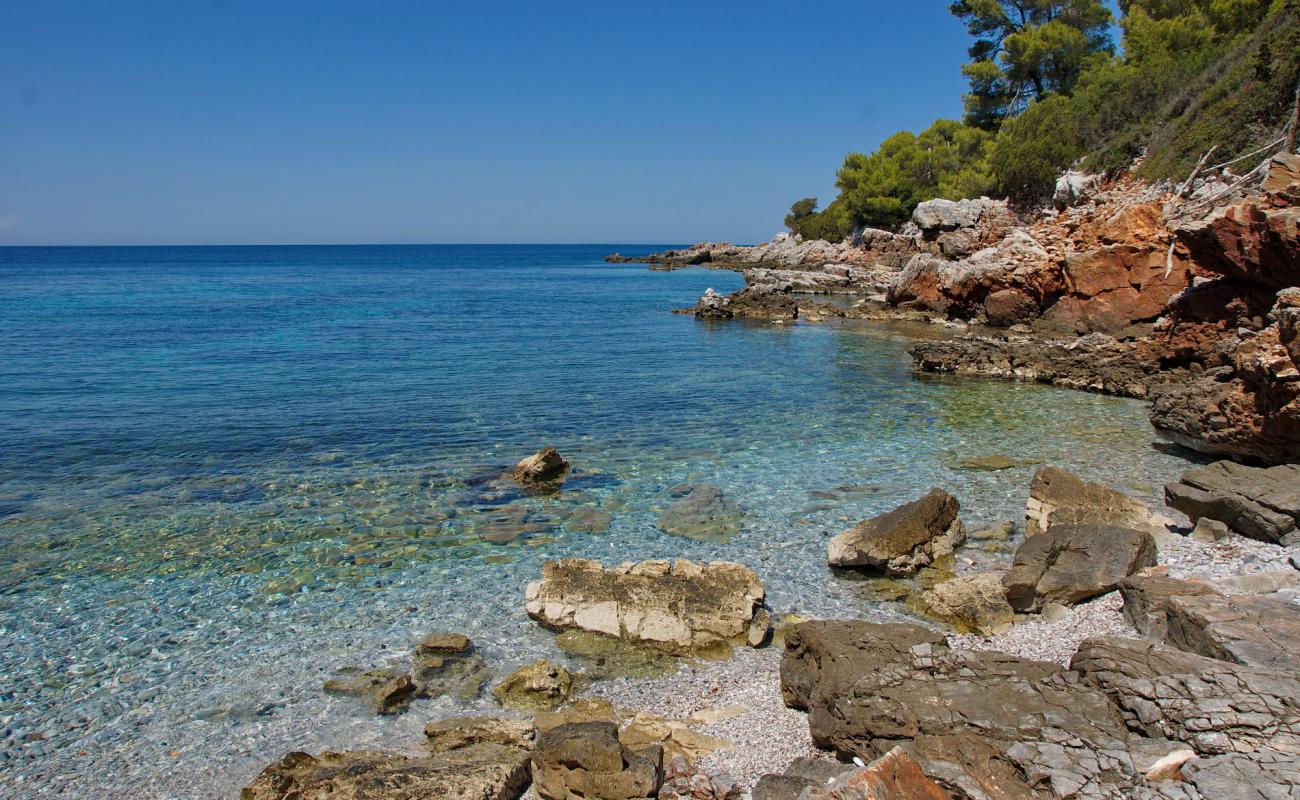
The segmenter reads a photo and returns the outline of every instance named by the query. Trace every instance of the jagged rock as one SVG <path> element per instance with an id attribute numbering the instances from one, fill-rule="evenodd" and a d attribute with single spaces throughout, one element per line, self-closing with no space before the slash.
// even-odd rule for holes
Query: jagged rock
<path id="1" fill-rule="evenodd" d="M 959 504 L 956 498 L 940 489 L 933 488 L 923 497 L 877 517 L 865 521 L 833 538 L 828 545 L 828 562 L 831 567 L 855 568 L 899 574 L 910 574 L 951 552 L 964 541 L 964 529 L 958 516 Z"/>
<path id="2" fill-rule="evenodd" d="M 503 707 L 528 710 L 541 710 L 555 708 L 570 698 L 576 689 L 575 676 L 562 666 L 544 660 L 519 668 L 495 688 L 493 694 Z"/>
<path id="3" fill-rule="evenodd" d="M 914 305 L 956 318 L 971 318 L 984 309 L 985 299 L 993 293 L 1007 289 L 1017 290 L 1038 304 L 1043 299 L 1060 293 L 1063 279 L 1059 268 L 1043 269 L 1052 260 L 1046 250 L 1023 230 L 1013 229 L 1005 238 L 966 257 L 955 261 L 926 252 L 918 254 L 911 259 L 889 291 L 888 300 L 891 305 Z"/>
<path id="4" fill-rule="evenodd" d="M 694 313 L 697 318 L 710 319 L 731 319 L 734 313 L 729 309 L 730 303 L 729 299 L 724 295 L 719 294 L 709 287 L 697 302 Z"/>
<path id="5" fill-rule="evenodd" d="M 1060 177 L 1055 184 L 1052 201 L 1057 210 L 1064 210 L 1069 207 L 1077 205 L 1091 198 L 1100 188 L 1102 181 L 1102 176 L 1070 170 Z"/>
<path id="6" fill-rule="evenodd" d="M 1146 529 L 1152 526 L 1153 516 L 1147 507 L 1136 499 L 1117 490 L 1084 480 L 1077 475 L 1055 467 L 1046 466 L 1037 470 L 1031 481 L 1030 494 L 1026 506 L 1026 536 L 1031 537 L 1055 525 L 1113 525 Z"/>
<path id="7" fill-rule="evenodd" d="M 706 541 L 724 539 L 738 532 L 741 528 L 743 514 L 739 506 L 725 496 L 721 489 L 711 484 L 687 484 L 674 490 L 680 496 L 660 514 L 659 527 L 667 533 L 692 539 Z"/>
<path id="8" fill-rule="evenodd" d="M 900 744 L 909 747 L 933 780 L 977 798 L 976 788 L 998 788 L 994 797 L 1036 798 L 1039 785 L 1061 796 L 1105 796 L 1101 789 L 1133 784 L 1149 764 L 1129 754 L 1130 736 L 1119 710 L 1105 694 L 1052 664 L 1022 660 L 1000 653 L 950 650 L 940 636 L 917 626 L 845 622 L 811 622 L 798 624 L 788 634 L 781 670 L 782 696 L 788 706 L 809 709 L 809 729 L 816 745 L 834 750 L 842 757 L 877 758 Z"/>
<path id="9" fill-rule="evenodd" d="M 569 470 L 569 464 L 554 447 L 547 447 L 520 461 L 513 470 L 513 477 L 522 484 L 534 487 L 546 487 L 557 486 L 562 483 Z"/>
<path id="10" fill-rule="evenodd" d="M 1300 762 L 1293 753 L 1281 753 L 1267 751 L 1263 753 L 1223 755 L 1207 759 L 1196 759 L 1183 764 L 1182 771 L 1185 781 L 1196 789 L 1203 800 L 1295 800 L 1300 797 Z"/>
<path id="11" fill-rule="evenodd" d="M 1050 601 L 1071 605 L 1113 590 L 1120 581 L 1141 569 L 1155 565 L 1156 549 L 1154 540 L 1148 532 L 1110 525 L 1075 525 L 1058 523 L 1025 541 L 1016 551 L 1011 569 L 1002 578 L 1012 608 L 1022 612 L 1035 611 Z"/>
<path id="12" fill-rule="evenodd" d="M 415 756 L 392 753 L 357 751 L 311 755 L 300 752 L 291 753 L 268 767 L 240 793 L 241 800 L 423 800 L 434 797 L 443 800 L 517 800 L 529 785 L 529 742 L 525 736 L 497 736 L 453 731 L 458 721 L 449 721 L 428 744 L 429 755 Z M 466 722 L 482 731 L 491 726 L 481 718 Z M 498 719 L 495 730 L 502 731 L 519 724 Z"/>
<path id="13" fill-rule="evenodd" d="M 1139 634 L 1153 641 L 1164 641 L 1167 629 L 1166 620 L 1167 613 L 1165 603 L 1170 598 L 1185 595 L 1197 595 L 1213 593 L 1214 589 L 1200 581 L 1177 579 L 1164 576 L 1145 576 L 1135 575 L 1119 582 L 1117 586 L 1123 600 L 1123 615 Z"/>
<path id="14" fill-rule="evenodd" d="M 579 629 L 622 639 L 662 646 L 677 651 L 689 651 L 745 639 L 752 642 L 756 627 L 765 639 L 772 618 L 763 606 L 765 590 L 755 572 L 731 562 L 713 562 L 702 566 L 686 560 L 627 563 L 606 570 L 599 561 L 566 559 L 544 563 L 541 580 L 528 585 L 525 606 L 530 617 L 553 629 Z"/>
<path id="15" fill-rule="evenodd" d="M 1183 223 L 1175 227 L 1174 233 L 1196 263 L 1207 270 L 1275 291 L 1300 284 L 1300 206 L 1270 208 L 1255 198 L 1239 204 L 1214 208 L 1203 218 Z"/>
<path id="16" fill-rule="evenodd" d="M 1206 518 L 1224 523 L 1235 532 L 1253 539 L 1287 545 L 1300 542 L 1300 464 L 1281 465 L 1266 469 L 1247 466 L 1227 461 L 1220 462 L 1188 472 L 1180 480 L 1165 487 L 1166 502 L 1195 521 Z"/>
<path id="17" fill-rule="evenodd" d="M 985 318 L 990 325 L 1005 327 L 1031 321 L 1039 315 L 1040 309 L 1037 303 L 1022 291 L 1008 288 L 991 292 L 984 300 Z"/>
<path id="18" fill-rule="evenodd" d="M 1167 622 L 1166 642 L 1180 649 L 1226 661 L 1253 666 L 1300 671 L 1300 610 L 1291 593 L 1226 596 L 1214 593 L 1170 597 L 1165 603 Z"/>
<path id="19" fill-rule="evenodd" d="M 619 742 L 617 726 L 611 722 L 586 722 L 565 724 L 539 733 L 532 757 L 533 786 L 541 800 L 587 800 L 591 798 L 606 800 L 631 800 L 635 798 L 654 798 L 663 782 L 662 753 L 656 745 L 636 752 Z"/>
<path id="20" fill-rule="evenodd" d="M 483 716 L 449 718 L 427 724 L 423 732 L 427 738 L 426 748 L 432 752 L 446 752 L 484 744 L 507 746 L 526 751 L 531 750 L 535 730 L 532 721 Z"/>
<path id="21" fill-rule="evenodd" d="M 801 794 L 805 789 L 824 786 L 833 779 L 847 772 L 852 771 L 854 767 L 835 760 L 821 757 L 801 757 L 792 762 L 782 774 L 768 774 L 761 776 L 753 787 L 752 800 L 799 800 Z"/>
<path id="22" fill-rule="evenodd" d="M 983 635 L 993 635 L 1005 632 L 1011 628 L 1014 622 L 1014 611 L 1007 601 L 1004 588 L 998 576 L 990 573 L 955 578 L 942 582 L 920 595 L 920 604 L 925 613 L 950 623 L 961 632 L 972 632 Z"/>
<path id="23" fill-rule="evenodd" d="M 1145 735 L 1186 742 L 1203 755 L 1269 750 L 1292 754 L 1300 753 L 1300 685 L 1295 672 L 1242 665 L 1185 652 L 1155 643 L 1117 637 L 1105 637 L 1083 641 L 1070 666 L 1109 694 L 1122 710 L 1128 726 Z"/>
<path id="24" fill-rule="evenodd" d="M 915 759 L 901 748 L 895 748 L 866 766 L 840 775 L 824 785 L 808 788 L 799 796 L 800 800 L 948 800 L 949 795 L 925 775 Z"/>

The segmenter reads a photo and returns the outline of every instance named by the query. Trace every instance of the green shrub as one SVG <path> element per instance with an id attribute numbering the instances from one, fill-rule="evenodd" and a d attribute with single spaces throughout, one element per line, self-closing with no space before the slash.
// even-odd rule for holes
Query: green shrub
<path id="1" fill-rule="evenodd" d="M 1020 204 L 1032 204 L 1050 196 L 1059 173 L 1068 168 L 1082 153 L 1078 122 L 1070 99 L 1060 95 L 1050 95 L 1034 103 L 1020 115 L 1006 122 L 992 146 L 990 164 L 1000 192 Z"/>

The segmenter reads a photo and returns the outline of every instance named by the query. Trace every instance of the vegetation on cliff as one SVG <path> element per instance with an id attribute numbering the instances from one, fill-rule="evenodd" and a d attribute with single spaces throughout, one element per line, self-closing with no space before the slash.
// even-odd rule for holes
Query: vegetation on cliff
<path id="1" fill-rule="evenodd" d="M 950 8 L 975 38 L 964 71 L 969 81 L 965 121 L 940 120 L 919 136 L 905 131 L 890 137 L 872 154 L 849 153 L 837 174 L 838 197 L 820 212 L 813 197 L 799 201 L 785 220 L 788 227 L 807 238 L 841 239 L 861 226 L 893 228 L 905 221 L 918 203 L 937 197 L 957 199 L 988 194 L 1031 206 L 1047 198 L 1059 173 L 1070 168 L 1112 173 L 1128 168 L 1143 155 L 1137 174 L 1151 180 L 1184 178 L 1209 147 L 1217 146 L 1215 161 L 1234 159 L 1272 142 L 1290 114 L 1300 73 L 1300 0 L 1119 0 L 1122 52 L 1117 53 L 1110 35 L 1112 13 L 1099 0 L 958 0 Z M 1249 157 L 1236 166 L 1240 173 L 1256 165 Z"/>

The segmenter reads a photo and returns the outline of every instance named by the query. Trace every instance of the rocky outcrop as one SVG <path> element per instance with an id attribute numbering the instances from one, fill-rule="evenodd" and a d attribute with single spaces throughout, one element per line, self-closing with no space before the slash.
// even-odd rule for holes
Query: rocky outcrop
<path id="1" fill-rule="evenodd" d="M 565 667 L 545 660 L 518 668 L 493 690 L 494 696 L 503 707 L 531 711 L 553 709 L 571 698 L 578 687 L 575 677 Z"/>
<path id="2" fill-rule="evenodd" d="M 536 747 L 531 758 L 534 790 L 541 800 L 588 800 L 595 797 L 604 800 L 632 800 L 640 798 L 655 798 L 663 781 L 662 751 L 656 746 L 634 751 L 619 741 L 617 724 L 598 721 L 566 724 L 538 733 Z"/>
<path id="3" fill-rule="evenodd" d="M 1148 532 L 1109 525 L 1083 524 L 1058 524 L 1027 539 L 1016 551 L 1011 569 L 1002 577 L 1008 600 L 1015 610 L 1023 612 L 1038 611 L 1047 603 L 1071 605 L 1114 590 L 1120 581 L 1142 569 L 1155 565 L 1156 549 L 1154 540 Z"/>
<path id="4" fill-rule="evenodd" d="M 685 652 L 740 641 L 761 645 L 771 627 L 771 614 L 764 606 L 765 589 L 756 574 L 741 565 L 721 561 L 700 565 L 686 560 L 627 563 L 607 569 L 598 561 L 565 559 L 544 564 L 541 580 L 527 586 L 526 605 L 528 615 L 551 629 L 578 629 L 635 642 L 660 646 L 674 651 Z"/>
<path id="5" fill-rule="evenodd" d="M 569 470 L 569 464 L 554 447 L 548 447 L 520 461 L 513 470 L 512 475 L 518 482 L 530 487 L 558 487 L 563 481 Z"/>
<path id="6" fill-rule="evenodd" d="M 691 539 L 706 541 L 722 541 L 741 530 L 743 514 L 739 506 L 733 501 L 727 498 L 720 488 L 711 484 L 683 484 L 672 489 L 670 493 L 676 498 L 660 515 L 659 526 L 666 533 Z"/>
<path id="7" fill-rule="evenodd" d="M 454 721 L 427 742 L 428 755 L 419 756 L 391 753 L 359 751 L 313 755 L 296 751 L 265 768 L 258 777 L 240 792 L 241 800 L 422 800 L 429 797 L 450 800 L 515 800 L 528 788 L 531 728 L 509 736 L 476 735 L 472 731 L 457 735 Z M 492 727 L 481 719 L 472 722 L 483 732 Z M 501 721 L 497 731 L 515 727 L 517 723 Z"/>
<path id="8" fill-rule="evenodd" d="M 1124 617 L 1139 634 L 1150 640 L 1160 642 L 1165 640 L 1167 629 L 1167 612 L 1166 603 L 1169 599 L 1185 595 L 1191 596 L 1214 593 L 1209 585 L 1199 581 L 1173 578 L 1165 576 L 1150 576 L 1136 575 L 1120 581 L 1117 586 L 1123 601 L 1122 612 Z"/>
<path id="9" fill-rule="evenodd" d="M 942 582 L 920 595 L 918 600 L 921 610 L 928 615 L 949 623 L 962 633 L 972 632 L 982 635 L 995 635 L 1010 630 L 1014 621 L 1014 612 L 1006 597 L 1006 592 L 998 576 L 991 573 L 954 578 Z"/>
<path id="10" fill-rule="evenodd" d="M 1263 669 L 1230 663 L 1152 643 L 1114 637 L 1085 640 L 1072 660 L 1071 666 L 1108 694 L 1122 711 L 1127 726 L 1148 737 L 1163 737 L 1191 744 L 1198 754 L 1209 756 L 1238 752 L 1277 751 L 1294 755 L 1300 752 L 1300 685 L 1294 672 Z"/>
<path id="11" fill-rule="evenodd" d="M 1238 534 L 1262 541 L 1287 545 L 1300 543 L 1300 464 L 1281 465 L 1266 469 L 1222 461 L 1209 466 L 1190 471 L 1179 480 L 1165 487 L 1166 502 L 1171 507 L 1184 513 L 1194 521 L 1208 519 L 1220 521 Z"/>
<path id="12" fill-rule="evenodd" d="M 828 562 L 831 567 L 860 569 L 895 574 L 910 574 L 951 552 L 964 541 L 964 529 L 958 516 L 959 504 L 956 498 L 940 489 L 934 488 L 923 497 L 877 517 L 864 521 L 833 538 L 828 545 Z"/>
<path id="13" fill-rule="evenodd" d="M 1052 466 L 1045 466 L 1036 471 L 1031 482 L 1029 498 L 1026 504 L 1026 537 L 1031 537 L 1055 525 L 1109 525 L 1145 529 L 1153 526 L 1153 516 L 1144 504 L 1123 492 L 1095 483 L 1087 481 L 1072 473 Z"/>
<path id="14" fill-rule="evenodd" d="M 1234 663 L 1300 673 L 1300 609 L 1296 604 L 1297 593 L 1281 592 L 1261 595 L 1222 595 L 1215 593 L 1190 594 L 1171 597 L 1164 603 L 1167 622 L 1166 641 L 1179 649 Z"/>
<path id="15" fill-rule="evenodd" d="M 1122 342 L 1105 334 L 1095 333 L 1070 341 L 1048 340 L 1026 335 L 998 337 L 968 335 L 959 338 L 917 342 L 909 349 L 917 368 L 923 372 L 989 377 L 1050 384 L 1067 388 L 1145 399 L 1156 384 L 1163 380 L 1159 363 L 1149 358 L 1143 348 L 1132 342 Z"/>

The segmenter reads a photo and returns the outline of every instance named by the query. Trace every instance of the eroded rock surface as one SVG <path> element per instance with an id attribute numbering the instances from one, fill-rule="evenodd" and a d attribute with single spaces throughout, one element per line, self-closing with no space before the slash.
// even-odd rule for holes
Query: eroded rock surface
<path id="1" fill-rule="evenodd" d="M 940 489 L 934 488 L 922 498 L 863 522 L 833 538 L 828 545 L 828 562 L 831 567 L 863 569 L 898 574 L 910 574 L 948 554 L 965 539 L 963 526 L 958 516 L 959 504 L 956 498 Z"/>
<path id="2" fill-rule="evenodd" d="M 607 569 L 598 561 L 565 559 L 544 564 L 541 580 L 527 586 L 526 606 L 529 616 L 554 630 L 574 628 L 631 641 L 657 645 L 678 651 L 690 651 L 735 641 L 762 642 L 771 626 L 771 615 L 764 606 L 765 589 L 756 574 L 743 566 L 725 561 L 700 565 L 686 560 L 627 563 Z"/>

